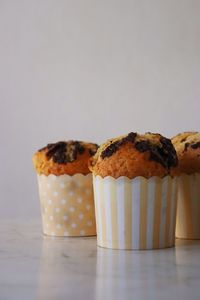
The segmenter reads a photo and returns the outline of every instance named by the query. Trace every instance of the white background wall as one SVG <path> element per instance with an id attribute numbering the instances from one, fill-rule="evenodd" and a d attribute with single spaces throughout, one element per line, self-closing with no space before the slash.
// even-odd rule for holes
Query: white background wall
<path id="1" fill-rule="evenodd" d="M 151 131 L 160 132 L 169 137 L 183 130 L 199 130 L 200 86 L 200 0 L 195 0 L 114 0 L 30 0 L 0 0 L 0 128 L 1 132 L 0 155 L 1 166 L 0 195 L 0 218 L 39 218 L 39 204 L 35 174 L 32 167 L 31 154 L 48 142 L 72 138 L 101 142 L 108 138 L 132 131 Z"/>

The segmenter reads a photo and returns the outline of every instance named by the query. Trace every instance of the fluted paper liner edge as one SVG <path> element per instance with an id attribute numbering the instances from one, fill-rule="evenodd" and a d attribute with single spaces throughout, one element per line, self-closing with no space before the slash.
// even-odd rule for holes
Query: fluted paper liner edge
<path id="1" fill-rule="evenodd" d="M 39 194 L 40 198 L 42 216 L 43 230 L 43 234 L 54 236 L 89 236 L 96 235 L 95 213 L 92 180 L 92 174 L 85 175 L 81 174 L 76 174 L 72 176 L 68 175 L 64 175 L 56 176 L 52 174 L 48 176 L 42 175 L 38 175 Z"/>
<path id="2" fill-rule="evenodd" d="M 148 179 L 142 177 L 138 177 L 131 179 L 123 176 L 116 179 L 110 176 L 103 178 L 99 176 L 93 176 L 94 193 L 97 231 L 97 242 L 99 246 L 114 249 L 154 249 L 170 247 L 174 246 L 175 240 L 175 229 L 176 207 L 177 199 L 176 194 L 177 190 L 176 179 L 169 176 L 163 178 L 155 177 Z"/>

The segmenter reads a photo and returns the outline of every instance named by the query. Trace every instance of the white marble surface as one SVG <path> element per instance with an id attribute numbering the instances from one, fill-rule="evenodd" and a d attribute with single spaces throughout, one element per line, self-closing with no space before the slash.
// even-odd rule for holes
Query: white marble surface
<path id="1" fill-rule="evenodd" d="M 177 246 L 173 249 L 146 251 L 121 251 L 96 248 L 96 238 L 51 238 L 42 236 L 40 224 L 32 222 L 23 223 L 15 222 L 4 222 L 0 221 L 0 300 L 29 300 L 34 299 L 49 300 L 104 299 L 135 299 L 152 299 L 167 300 L 172 299 L 191 300 L 200 299 L 200 241 L 193 241 L 177 240 Z"/>

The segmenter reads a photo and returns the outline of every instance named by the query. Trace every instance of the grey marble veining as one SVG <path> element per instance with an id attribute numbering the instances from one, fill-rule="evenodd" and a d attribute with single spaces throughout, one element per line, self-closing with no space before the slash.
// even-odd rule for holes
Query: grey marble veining
<path id="1" fill-rule="evenodd" d="M 175 248 L 171 249 L 148 251 L 121 251 L 96 248 L 96 238 L 60 238 L 42 237 L 40 223 L 21 223 L 13 222 L 0 222 L 0 300 L 27 300 L 37 299 L 41 300 L 84 299 L 104 300 L 111 299 L 155 299 L 164 300 L 174 299 L 191 300 L 200 299 L 200 241 L 193 241 L 177 240 Z"/>

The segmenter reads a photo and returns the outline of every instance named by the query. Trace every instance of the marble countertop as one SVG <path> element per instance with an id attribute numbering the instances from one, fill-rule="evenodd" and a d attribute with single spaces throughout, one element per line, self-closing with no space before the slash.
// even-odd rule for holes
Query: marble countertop
<path id="1" fill-rule="evenodd" d="M 154 299 L 165 300 L 173 299 L 190 300 L 200 299 L 200 241 L 176 240 L 176 248 L 148 251 L 128 251 L 110 250 L 96 247 L 96 238 L 60 238 L 42 237 L 40 223 L 32 222 L 23 223 L 0 221 L 0 300 L 30 300 L 34 299 L 49 300 L 68 300 L 85 299 L 89 300 L 124 299 Z"/>

